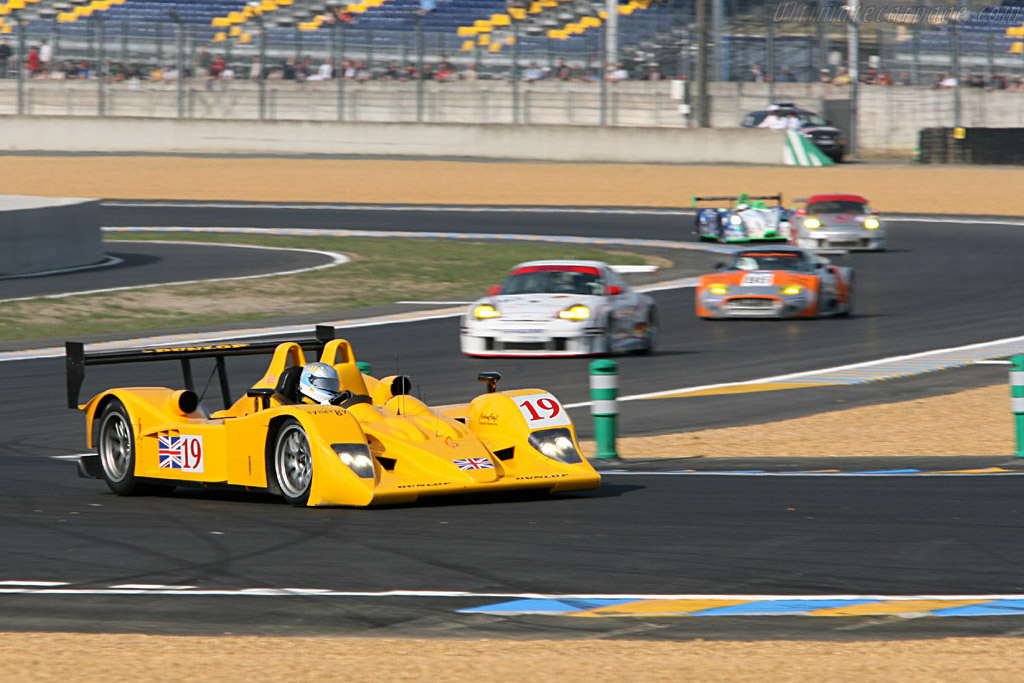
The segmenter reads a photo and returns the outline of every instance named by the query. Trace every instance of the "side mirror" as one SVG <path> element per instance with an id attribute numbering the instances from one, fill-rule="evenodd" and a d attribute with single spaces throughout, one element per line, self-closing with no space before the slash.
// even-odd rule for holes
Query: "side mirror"
<path id="1" fill-rule="evenodd" d="M 502 285 L 495 285 L 488 288 L 488 295 L 494 296 L 500 294 L 502 290 Z"/>
<path id="2" fill-rule="evenodd" d="M 623 289 L 620 286 L 610 285 L 607 289 L 607 295 L 612 296 L 620 295 L 623 293 Z"/>

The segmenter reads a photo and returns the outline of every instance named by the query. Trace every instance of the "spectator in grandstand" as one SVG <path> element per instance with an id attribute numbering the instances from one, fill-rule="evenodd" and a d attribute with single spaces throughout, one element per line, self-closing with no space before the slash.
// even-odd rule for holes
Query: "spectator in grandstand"
<path id="1" fill-rule="evenodd" d="M 577 62 L 577 63 L 572 64 L 570 71 L 570 81 L 580 81 L 585 80 L 587 73 L 582 64 Z"/>
<path id="2" fill-rule="evenodd" d="M 37 46 L 33 46 L 28 53 L 24 66 L 28 77 L 34 77 L 39 74 L 41 66 L 38 47 Z"/>
<path id="3" fill-rule="evenodd" d="M 372 80 L 372 74 L 361 59 L 357 59 L 354 64 L 355 70 L 355 80 L 361 82 Z"/>
<path id="4" fill-rule="evenodd" d="M 433 67 L 430 63 L 424 63 L 420 76 L 421 80 L 428 81 L 435 79 L 435 73 Z"/>
<path id="5" fill-rule="evenodd" d="M 652 81 L 659 81 L 664 79 L 664 75 L 661 70 L 659 65 L 656 63 L 650 63 L 647 70 L 642 79 Z"/>
<path id="6" fill-rule="evenodd" d="M 829 69 L 825 68 L 821 68 L 819 71 L 819 82 L 824 83 L 831 83 L 832 77 L 831 77 Z"/>
<path id="7" fill-rule="evenodd" d="M 747 80 L 754 82 L 762 82 L 765 80 L 763 70 L 761 65 L 755 62 L 750 68 Z"/>
<path id="8" fill-rule="evenodd" d="M 7 38 L 3 38 L 2 42 L 0 42 L 0 77 L 7 78 L 8 76 L 9 61 L 13 53 L 12 49 Z"/>
<path id="9" fill-rule="evenodd" d="M 414 80 L 419 80 L 419 74 L 415 65 L 409 63 L 405 68 L 399 80 L 405 81 Z"/>
<path id="10" fill-rule="evenodd" d="M 226 67 L 226 64 L 224 58 L 221 54 L 216 54 L 210 62 L 209 62 L 207 74 L 207 81 L 208 87 L 211 82 L 221 77 L 222 74 Z"/>
<path id="11" fill-rule="evenodd" d="M 52 53 L 52 47 L 48 44 L 47 40 L 42 40 L 39 50 L 40 68 L 42 75 L 48 75 L 51 69 Z"/>
<path id="12" fill-rule="evenodd" d="M 992 90 L 1007 90 L 1007 81 L 1005 76 L 997 74 L 992 74 L 988 80 L 987 89 Z"/>
<path id="13" fill-rule="evenodd" d="M 199 48 L 195 63 L 196 69 L 196 73 L 201 77 L 207 77 L 209 73 L 210 65 L 212 61 L 212 55 L 207 50 L 206 45 L 200 45 Z"/>
<path id="14" fill-rule="evenodd" d="M 571 77 L 571 70 L 564 59 L 559 59 L 556 65 L 553 75 L 553 80 L 568 81 Z"/>
<path id="15" fill-rule="evenodd" d="M 263 68 L 259 56 L 252 56 L 251 62 L 248 75 L 249 79 L 254 81 L 264 77 Z"/>
<path id="16" fill-rule="evenodd" d="M 796 78 L 788 68 L 784 67 L 780 71 L 778 76 L 776 79 L 777 82 L 796 82 Z"/>
<path id="17" fill-rule="evenodd" d="M 589 67 L 583 74 L 579 80 L 586 82 L 596 82 L 600 80 L 597 73 L 595 69 Z"/>
<path id="18" fill-rule="evenodd" d="M 846 68 L 842 67 L 838 67 L 837 71 L 837 75 L 832 79 L 832 83 L 836 85 L 847 85 L 851 83 L 851 77 L 847 72 Z"/>
<path id="19" fill-rule="evenodd" d="M 907 85 L 911 85 L 910 73 L 905 72 L 901 72 L 895 80 L 893 81 L 893 85 L 903 86 Z"/>
<path id="20" fill-rule="evenodd" d="M 475 81 L 479 79 L 479 74 L 474 64 L 470 62 L 460 75 L 460 79 L 468 81 Z"/>
<path id="21" fill-rule="evenodd" d="M 625 81 L 629 79 L 629 74 L 622 63 L 618 63 L 608 74 L 606 78 L 610 81 L 615 82 Z"/>
<path id="22" fill-rule="evenodd" d="M 390 81 L 399 79 L 401 75 L 400 66 L 396 60 L 391 60 L 386 68 L 381 75 L 380 80 Z"/>
<path id="23" fill-rule="evenodd" d="M 875 84 L 882 85 L 893 85 L 893 79 L 889 77 L 887 73 L 883 71 L 879 73 L 875 80 Z"/>
<path id="24" fill-rule="evenodd" d="M 541 80 L 542 76 L 542 72 L 538 65 L 534 62 L 531 62 L 528 67 L 524 71 L 521 78 L 525 81 L 534 81 Z"/>
<path id="25" fill-rule="evenodd" d="M 439 81 L 450 81 L 457 80 L 458 76 L 453 66 L 446 60 L 442 60 L 439 65 L 435 78 Z"/>
<path id="26" fill-rule="evenodd" d="M 297 79 L 297 69 L 296 62 L 294 57 L 287 57 L 282 67 L 282 73 L 281 78 L 284 80 L 291 80 L 293 81 Z"/>
<path id="27" fill-rule="evenodd" d="M 956 87 L 957 83 L 957 79 L 951 74 L 948 73 L 943 76 L 937 77 L 935 87 L 940 88 L 949 88 Z"/>

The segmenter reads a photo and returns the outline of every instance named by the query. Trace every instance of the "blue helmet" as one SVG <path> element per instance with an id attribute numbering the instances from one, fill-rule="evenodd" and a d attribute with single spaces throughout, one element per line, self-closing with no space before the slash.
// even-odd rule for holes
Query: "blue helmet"
<path id="1" fill-rule="evenodd" d="M 319 404 L 329 404 L 340 395 L 340 380 L 336 369 L 331 365 L 320 362 L 314 362 L 306 365 L 302 370 L 299 383 L 299 393 Z"/>

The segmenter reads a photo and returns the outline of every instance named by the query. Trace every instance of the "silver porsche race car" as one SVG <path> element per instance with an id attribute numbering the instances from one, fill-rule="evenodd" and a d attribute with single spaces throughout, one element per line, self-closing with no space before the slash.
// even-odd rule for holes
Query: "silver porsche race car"
<path id="1" fill-rule="evenodd" d="M 559 356 L 592 355 L 621 352 L 650 353 L 655 347 L 658 319 L 654 300 L 648 295 L 633 291 L 615 268 L 601 261 L 528 261 L 514 267 L 503 284 L 492 287 L 487 296 L 472 303 L 461 319 L 461 352 L 470 356 Z"/>
<path id="2" fill-rule="evenodd" d="M 820 194 L 796 201 L 804 206 L 795 209 L 792 214 L 793 225 L 791 243 L 799 247 L 815 249 L 826 249 L 867 250 L 884 251 L 886 247 L 886 229 L 884 223 L 870 207 L 864 197 L 852 194 Z"/>

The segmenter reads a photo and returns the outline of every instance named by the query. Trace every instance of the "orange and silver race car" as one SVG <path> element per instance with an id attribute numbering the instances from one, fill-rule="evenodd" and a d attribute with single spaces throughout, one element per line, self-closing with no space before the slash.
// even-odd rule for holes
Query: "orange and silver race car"
<path id="1" fill-rule="evenodd" d="M 695 297 L 696 315 L 702 318 L 770 317 L 775 318 L 814 317 L 829 315 L 848 315 L 852 312 L 854 275 L 853 268 L 834 265 L 826 257 L 808 250 L 790 247 L 738 250 L 729 264 L 719 264 L 718 272 L 701 275 Z"/>
<path id="2" fill-rule="evenodd" d="M 347 340 L 335 339 L 333 327 L 317 327 L 317 339 L 300 342 L 235 343 L 86 354 L 82 343 L 66 343 L 68 405 L 84 411 L 88 444 L 97 451 L 79 459 L 80 474 L 105 479 L 110 489 L 121 496 L 166 490 L 182 485 L 269 491 L 298 506 L 337 505 L 357 506 L 411 502 L 422 496 L 529 489 L 558 492 L 597 488 L 601 477 L 582 456 L 571 419 L 556 397 L 540 389 L 497 390 L 498 373 L 479 373 L 488 388 L 469 403 L 433 408 L 411 394 L 411 380 L 405 376 L 375 378 L 360 371 Z M 115 388 L 101 392 L 83 404 L 77 404 L 87 365 L 179 360 L 184 376 L 184 388 L 148 387 Z M 341 390 L 329 405 L 305 403 L 297 385 L 306 360 L 303 349 L 316 349 L 318 360 L 335 368 Z M 266 373 L 232 403 L 225 366 L 227 356 L 274 354 Z M 225 409 L 210 413 L 193 389 L 192 362 L 214 358 Z"/>

